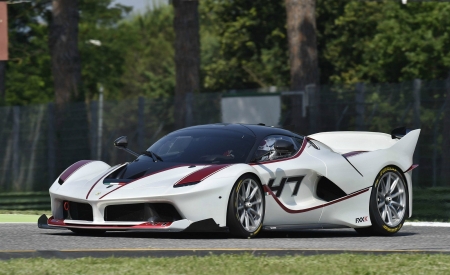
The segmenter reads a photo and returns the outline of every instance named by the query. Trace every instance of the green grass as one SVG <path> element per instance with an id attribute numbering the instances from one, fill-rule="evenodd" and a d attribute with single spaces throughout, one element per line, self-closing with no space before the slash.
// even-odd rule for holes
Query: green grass
<path id="1" fill-rule="evenodd" d="M 50 210 L 0 210 L 0 223 L 9 222 L 37 222 L 38 218 L 43 214 L 46 214 L 48 218 L 52 215 Z"/>
<path id="2" fill-rule="evenodd" d="M 27 215 L 36 215 L 41 216 L 39 215 L 45 214 L 48 216 L 52 215 L 51 214 L 51 210 L 47 210 L 49 209 L 45 210 L 0 210 L 0 214 L 8 214 Z"/>
<path id="3" fill-rule="evenodd" d="M 450 255 L 399 254 L 377 255 L 342 254 L 334 255 L 265 257 L 256 257 L 248 255 L 229 255 L 198 257 L 194 256 L 171 258 L 113 258 L 47 259 L 37 258 L 0 261 L 0 274 L 96 274 L 196 274 L 230 274 L 234 275 L 243 274 L 323 274 L 450 274 Z"/>
<path id="4" fill-rule="evenodd" d="M 37 221 L 39 217 L 38 215 L 28 215 L 10 214 L 0 214 L 0 223 L 3 222 L 37 222 Z"/>
<path id="5" fill-rule="evenodd" d="M 46 214 L 49 218 L 51 215 L 51 211 L 49 210 L 0 210 L 0 223 L 9 222 L 37 222 L 38 218 L 43 214 Z"/>

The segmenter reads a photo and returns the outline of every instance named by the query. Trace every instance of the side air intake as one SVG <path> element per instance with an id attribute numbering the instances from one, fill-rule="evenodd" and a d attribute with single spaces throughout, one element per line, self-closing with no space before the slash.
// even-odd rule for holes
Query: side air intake
<path id="1" fill-rule="evenodd" d="M 321 199 L 325 200 L 326 201 L 332 201 L 338 199 L 347 195 L 343 190 L 334 183 L 327 178 L 322 176 L 318 183 L 316 191 L 317 196 Z"/>

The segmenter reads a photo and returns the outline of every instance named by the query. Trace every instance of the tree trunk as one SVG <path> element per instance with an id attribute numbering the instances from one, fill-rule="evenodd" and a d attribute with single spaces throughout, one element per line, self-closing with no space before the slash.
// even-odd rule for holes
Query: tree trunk
<path id="1" fill-rule="evenodd" d="M 81 72 L 81 62 L 78 47 L 78 27 L 79 17 L 78 0 L 52 0 L 52 20 L 49 32 L 49 44 L 52 66 L 52 73 L 54 81 L 55 99 L 55 106 L 56 154 L 57 173 L 58 173 L 80 159 L 85 159 L 90 157 L 89 143 L 89 131 L 86 107 L 84 101 L 84 94 L 82 89 Z"/>
<path id="2" fill-rule="evenodd" d="M 175 128 L 178 129 L 186 126 L 186 98 L 189 93 L 199 92 L 200 86 L 200 79 L 199 75 L 200 67 L 200 48 L 199 27 L 198 0 L 173 0 L 173 4 L 175 16 L 174 15 L 175 44 L 176 85 L 175 88 L 175 107 L 174 112 L 175 124 Z"/>
<path id="3" fill-rule="evenodd" d="M 52 63 L 52 72 L 54 80 L 55 98 L 57 109 L 61 109 L 67 103 L 71 101 L 80 101 L 84 99 L 81 89 L 81 66 L 80 55 L 78 49 L 78 23 L 79 19 L 78 0 L 52 0 L 52 23 L 50 28 L 49 41 L 49 45 L 51 53 Z"/>
<path id="4" fill-rule="evenodd" d="M 307 84 L 318 84 L 318 65 L 316 39 L 316 27 L 315 10 L 316 0 L 285 0 L 287 15 L 287 30 L 289 50 L 289 55 L 291 82 L 291 91 L 304 91 Z M 293 96 L 292 109 L 292 119 L 291 123 L 295 131 L 305 134 L 307 133 L 307 119 L 302 117 L 301 102 L 302 98 L 299 96 Z M 316 96 L 310 98 L 319 98 Z M 313 105 L 317 106 L 317 102 Z M 318 90 L 316 87 L 316 94 Z"/>
<path id="5" fill-rule="evenodd" d="M 442 137 L 443 137 L 442 148 L 442 156 L 441 173 L 441 177 L 440 182 L 446 186 L 450 186 L 450 168 L 449 170 L 450 164 L 450 74 L 446 82 L 446 95 L 444 113 L 444 123 Z"/>
<path id="6" fill-rule="evenodd" d="M 6 91 L 5 87 L 6 77 L 6 61 L 0 60 L 0 106 L 4 105 L 5 103 L 5 97 Z"/>
<path id="7" fill-rule="evenodd" d="M 0 2 L 0 106 L 4 105 L 5 101 L 5 97 L 6 89 L 5 91 L 6 73 L 6 60 L 8 60 L 8 24 L 7 3 L 5 2 Z"/>

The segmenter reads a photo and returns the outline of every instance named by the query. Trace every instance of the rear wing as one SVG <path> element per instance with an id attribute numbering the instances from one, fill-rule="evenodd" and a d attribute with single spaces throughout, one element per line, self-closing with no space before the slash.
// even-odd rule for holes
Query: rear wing
<path id="1" fill-rule="evenodd" d="M 337 153 L 344 154 L 356 151 L 364 151 L 368 152 L 378 150 L 391 148 L 397 151 L 406 153 L 412 156 L 420 133 L 420 129 L 414 130 L 410 130 L 404 127 L 393 129 L 390 135 L 385 133 L 373 132 L 344 131 L 328 132 L 319 133 L 308 136 L 310 138 L 318 141 L 326 145 Z"/>
<path id="2" fill-rule="evenodd" d="M 399 139 L 390 149 L 400 156 L 402 156 L 406 159 L 408 159 L 412 160 L 414 151 L 417 144 L 421 129 L 417 129 L 415 130 L 410 130 L 407 132 L 405 132 L 405 135 Z M 398 139 L 398 137 L 394 137 L 396 138 Z"/>

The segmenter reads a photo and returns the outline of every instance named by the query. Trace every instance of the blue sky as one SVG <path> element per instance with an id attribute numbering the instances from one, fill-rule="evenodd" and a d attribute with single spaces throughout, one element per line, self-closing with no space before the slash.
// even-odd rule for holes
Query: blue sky
<path id="1" fill-rule="evenodd" d="M 113 2 L 124 4 L 122 5 L 132 6 L 133 8 L 133 13 L 138 13 L 145 10 L 147 6 L 153 6 L 153 5 L 161 3 L 162 4 L 167 4 L 168 2 L 168 0 L 116 0 Z"/>

